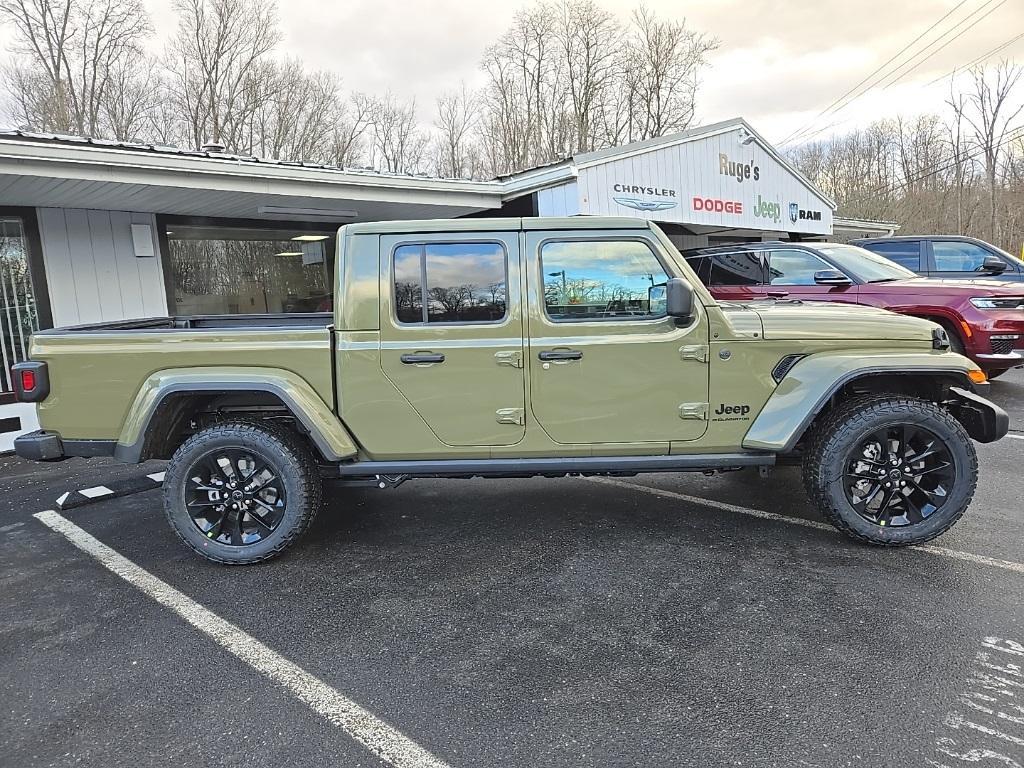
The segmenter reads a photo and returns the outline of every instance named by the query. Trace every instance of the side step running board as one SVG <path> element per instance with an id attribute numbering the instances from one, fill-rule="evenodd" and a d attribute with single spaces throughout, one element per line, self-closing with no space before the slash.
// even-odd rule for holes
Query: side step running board
<path id="1" fill-rule="evenodd" d="M 777 458 L 772 453 L 738 453 L 726 454 L 543 458 L 385 461 L 367 461 L 342 464 L 332 468 L 330 475 L 343 478 L 363 478 L 381 475 L 402 475 L 408 477 L 498 477 L 547 475 L 703 471 L 724 470 L 755 466 L 773 466 Z"/>

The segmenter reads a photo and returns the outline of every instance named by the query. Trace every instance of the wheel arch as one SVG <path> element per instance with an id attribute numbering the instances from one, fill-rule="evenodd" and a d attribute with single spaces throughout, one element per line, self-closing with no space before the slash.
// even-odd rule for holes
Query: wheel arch
<path id="1" fill-rule="evenodd" d="M 926 353 L 898 356 L 869 365 L 863 364 L 864 356 L 855 358 L 847 354 L 841 357 L 825 355 L 818 361 L 815 354 L 796 364 L 779 385 L 755 419 L 743 440 L 743 448 L 772 451 L 781 454 L 791 453 L 817 419 L 852 397 L 869 393 L 888 393 L 909 395 L 943 403 L 951 386 L 974 390 L 967 373 L 975 367 L 965 358 L 956 354 L 930 355 Z M 940 362 L 936 357 L 946 358 Z"/>
<path id="2" fill-rule="evenodd" d="M 255 369 L 174 369 L 157 372 L 149 377 L 139 389 L 124 422 L 114 453 L 115 459 L 134 464 L 149 458 L 168 458 L 183 440 L 180 436 L 190 419 L 200 414 L 213 412 L 226 405 L 243 412 L 248 408 L 257 413 L 267 411 L 287 414 L 307 437 L 318 455 L 330 463 L 353 457 L 358 451 L 356 442 L 337 417 L 309 383 L 295 373 L 279 369 Z"/>

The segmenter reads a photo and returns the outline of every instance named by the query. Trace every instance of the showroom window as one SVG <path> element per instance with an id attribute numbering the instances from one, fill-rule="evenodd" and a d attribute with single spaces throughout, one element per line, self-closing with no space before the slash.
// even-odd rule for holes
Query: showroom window
<path id="1" fill-rule="evenodd" d="M 498 322 L 506 316 L 506 257 L 504 248 L 500 243 L 477 242 L 473 243 L 448 243 L 404 244 L 394 250 L 394 297 L 396 318 L 403 323 Z"/>
<path id="2" fill-rule="evenodd" d="M 332 312 L 333 262 L 335 237 L 333 231 L 175 223 L 164 221 L 167 249 L 167 271 L 173 302 L 171 313 L 178 315 L 214 315 Z"/>
<path id="3" fill-rule="evenodd" d="M 35 230 L 35 218 L 32 212 L 6 214 L 0 209 L 0 404 L 13 400 L 13 383 L 10 366 L 28 359 L 30 337 L 33 332 L 50 324 L 48 306 L 37 302 L 34 280 L 42 270 L 41 262 L 33 271 L 32 245 L 28 234 Z M 45 283 L 39 293 L 45 297 Z"/>

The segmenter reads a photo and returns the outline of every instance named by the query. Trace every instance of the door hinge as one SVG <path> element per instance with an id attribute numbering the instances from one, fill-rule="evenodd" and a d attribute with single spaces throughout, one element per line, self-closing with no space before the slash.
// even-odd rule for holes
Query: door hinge
<path id="1" fill-rule="evenodd" d="M 523 408 L 501 408 L 496 411 L 496 422 L 504 424 L 525 425 L 525 416 Z"/>
<path id="2" fill-rule="evenodd" d="M 523 368 L 523 355 L 521 351 L 517 350 L 513 351 L 500 351 L 495 353 L 496 363 L 501 366 L 507 366 L 519 369 Z"/>
<path id="3" fill-rule="evenodd" d="M 709 403 L 682 403 L 679 407 L 679 418 L 686 420 L 706 420 L 708 413 Z"/>
<path id="4" fill-rule="evenodd" d="M 708 349 L 707 345 L 684 345 L 679 348 L 680 359 L 684 361 L 691 360 L 706 363 L 708 359 Z"/>

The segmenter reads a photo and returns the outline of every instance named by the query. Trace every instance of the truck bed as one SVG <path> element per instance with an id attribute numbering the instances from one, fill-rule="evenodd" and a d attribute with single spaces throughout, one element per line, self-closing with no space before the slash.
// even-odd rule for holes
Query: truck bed
<path id="1" fill-rule="evenodd" d="M 139 331 L 168 331 L 198 329 L 293 328 L 325 328 L 333 323 L 333 315 L 329 313 L 288 313 L 284 314 L 217 315 L 200 315 L 145 318 L 87 324 L 36 331 L 35 336 L 49 336 L 73 333 Z"/>

